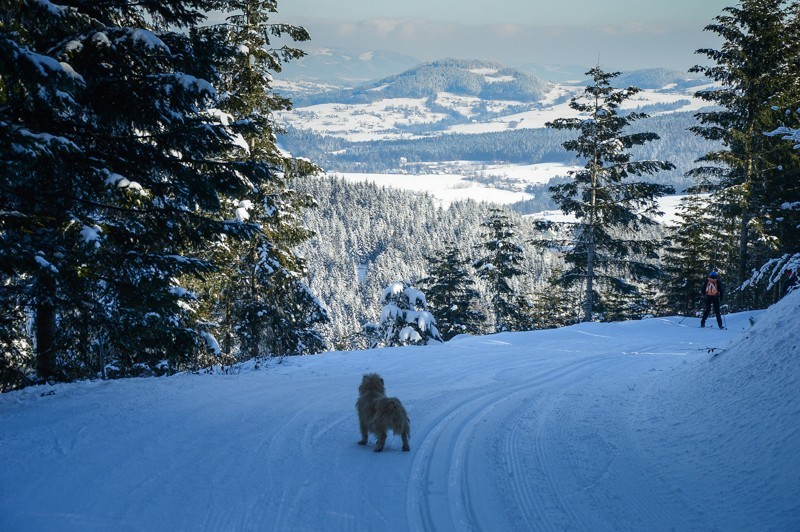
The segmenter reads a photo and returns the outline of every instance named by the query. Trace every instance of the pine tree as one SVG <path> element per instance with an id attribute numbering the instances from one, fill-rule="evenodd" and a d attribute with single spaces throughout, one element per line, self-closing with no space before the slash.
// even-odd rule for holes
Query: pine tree
<path id="1" fill-rule="evenodd" d="M 718 204 L 722 218 L 736 221 L 738 228 L 732 242 L 738 249 L 731 265 L 735 276 L 729 290 L 743 286 L 752 269 L 776 252 L 784 238 L 796 241 L 792 231 L 787 232 L 779 211 L 787 191 L 796 190 L 796 177 L 800 168 L 799 158 L 788 146 L 765 134 L 779 126 L 782 115 L 780 109 L 796 105 L 798 98 L 797 74 L 798 36 L 797 2 L 781 0 L 743 0 L 738 6 L 725 8 L 705 29 L 723 38 L 721 49 L 701 49 L 696 51 L 713 61 L 712 66 L 695 66 L 692 71 L 701 73 L 717 84 L 718 88 L 699 92 L 695 95 L 714 105 L 714 109 L 696 114 L 699 124 L 691 130 L 703 138 L 721 142 L 722 148 L 704 155 L 689 175 L 701 178 L 705 187 L 715 193 L 712 201 Z M 738 292 L 737 307 L 757 305 L 757 292 Z"/>
<path id="2" fill-rule="evenodd" d="M 577 118 L 558 119 L 546 125 L 553 128 L 579 131 L 579 138 L 564 142 L 563 147 L 587 162 L 583 169 L 572 173 L 573 181 L 551 187 L 553 198 L 563 212 L 576 218 L 573 237 L 564 256 L 569 266 L 562 279 L 565 284 L 585 283 L 584 321 L 591 321 L 596 310 L 601 307 L 600 290 L 632 295 L 638 292 L 634 282 L 651 279 L 657 274 L 656 258 L 657 242 L 637 237 L 639 231 L 657 224 L 653 217 L 657 212 L 657 197 L 672 192 L 671 187 L 630 179 L 674 168 L 672 163 L 652 160 L 634 161 L 630 152 L 631 148 L 659 139 L 657 134 L 647 132 L 624 134 L 625 130 L 632 122 L 645 119 L 647 115 L 635 112 L 620 114 L 621 104 L 640 91 L 637 87 L 615 90 L 609 81 L 620 73 L 606 73 L 598 66 L 586 73 L 593 81 L 582 96 L 571 99 L 570 107 L 581 115 Z"/>
<path id="3" fill-rule="evenodd" d="M 678 212 L 678 226 L 674 228 L 668 244 L 665 248 L 664 263 L 665 285 L 664 295 L 667 307 L 673 311 L 685 316 L 691 315 L 697 308 L 700 283 L 708 272 L 719 269 L 720 259 L 719 253 L 720 231 L 709 211 L 708 196 L 690 194 L 683 199 Z"/>
<path id="4" fill-rule="evenodd" d="M 213 0 L 144 1 L 136 3 L 86 4 L 62 8 L 46 2 L 27 1 L 4 3 L 0 15 L 0 50 L 9 60 L 0 65 L 0 150 L 2 206 L 2 306 L 19 315 L 33 315 L 33 346 L 39 378 L 67 378 L 99 372 L 111 362 L 125 375 L 139 367 L 147 371 L 196 367 L 198 354 L 215 349 L 215 342 L 197 316 L 198 296 L 188 285 L 219 267 L 209 250 L 265 232 L 256 222 L 229 216 L 228 198 L 244 198 L 272 172 L 270 162 L 248 158 L 244 132 L 256 137 L 263 126 L 254 121 L 234 122 L 216 107 L 220 95 L 214 87 L 227 60 L 238 52 L 222 33 L 198 32 L 198 25 L 218 3 Z M 19 330 L 4 325 L 2 337 L 20 340 Z"/>
<path id="5" fill-rule="evenodd" d="M 580 322 L 580 317 L 575 312 L 580 306 L 579 295 L 576 291 L 563 289 L 560 285 L 560 280 L 563 275 L 562 269 L 557 267 L 552 270 L 548 276 L 543 290 L 539 291 L 535 298 L 531 315 L 534 324 L 540 329 L 556 328 L 574 324 Z"/>
<path id="6" fill-rule="evenodd" d="M 442 257 L 427 257 L 429 276 L 420 280 L 419 284 L 426 294 L 429 308 L 436 318 L 437 326 L 443 340 L 447 341 L 459 334 L 481 334 L 487 317 L 479 308 L 479 294 L 475 287 L 475 283 L 468 268 L 469 264 L 468 260 L 462 257 L 458 248 L 452 243 L 445 247 Z"/>
<path id="7" fill-rule="evenodd" d="M 386 287 L 383 291 L 381 298 L 382 310 L 379 324 L 369 324 L 365 328 L 372 333 L 375 341 L 370 347 L 384 346 L 425 345 L 435 341 L 441 342 L 442 339 L 436 326 L 436 321 L 433 315 L 429 312 L 425 295 L 407 282 L 395 282 Z"/>
<path id="8" fill-rule="evenodd" d="M 795 177 L 794 184 L 790 182 L 771 200 L 771 206 L 766 212 L 766 224 L 777 237 L 779 244 L 769 258 L 755 270 L 745 284 L 764 286 L 765 291 L 775 294 L 774 299 L 782 297 L 794 284 L 800 268 L 800 188 Z M 784 124 L 768 134 L 788 142 L 795 150 L 800 149 L 800 113 L 789 111 L 785 113 L 786 120 Z M 797 174 L 789 169 L 781 166 L 779 170 Z"/>
<path id="9" fill-rule="evenodd" d="M 484 254 L 473 263 L 478 277 L 484 280 L 489 290 L 491 301 L 491 309 L 495 315 L 495 332 L 526 330 L 529 326 L 526 304 L 514 285 L 514 279 L 524 273 L 520 266 L 524 263 L 524 250 L 516 241 L 516 226 L 509 216 L 499 209 L 490 209 L 489 218 L 480 225 L 484 228 L 484 241 L 479 247 L 479 252 Z"/>
<path id="10" fill-rule="evenodd" d="M 231 241 L 227 247 L 228 262 L 222 268 L 218 276 L 221 286 L 213 301 L 226 350 L 230 350 L 233 335 L 238 340 L 239 358 L 253 358 L 259 356 L 316 353 L 327 346 L 315 327 L 328 321 L 327 309 L 312 293 L 304 281 L 308 274 L 305 261 L 293 250 L 314 235 L 302 226 L 302 211 L 315 205 L 310 195 L 297 193 L 289 186 L 292 181 L 319 171 L 313 164 L 283 155 L 278 148 L 270 114 L 291 108 L 290 101 L 275 94 L 271 88 L 271 72 L 281 70 L 283 62 L 304 56 L 301 50 L 285 45 L 277 49 L 270 48 L 270 38 L 287 36 L 294 41 L 306 41 L 309 37 L 305 29 L 287 24 L 271 24 L 268 17 L 278 9 L 274 0 L 237 0 L 227 4 L 232 13 L 223 27 L 207 30 L 212 35 L 222 33 L 236 53 L 228 59 L 221 71 L 220 88 L 224 95 L 219 104 L 239 127 L 247 148 L 246 163 L 262 169 L 252 177 L 246 195 L 228 199 L 235 217 L 258 225 L 259 231 L 246 241 Z"/>

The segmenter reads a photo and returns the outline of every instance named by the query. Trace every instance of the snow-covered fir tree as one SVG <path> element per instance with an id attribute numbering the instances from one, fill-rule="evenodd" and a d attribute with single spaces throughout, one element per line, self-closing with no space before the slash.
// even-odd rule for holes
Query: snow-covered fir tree
<path id="1" fill-rule="evenodd" d="M 365 324 L 365 333 L 372 338 L 372 347 L 385 346 L 424 345 L 434 341 L 441 342 L 442 339 L 436 326 L 436 321 L 433 315 L 429 312 L 425 295 L 406 281 L 392 283 L 384 289 L 380 299 L 382 305 L 379 323 Z"/>
<path id="2" fill-rule="evenodd" d="M 800 289 L 800 283 L 797 278 L 800 274 L 800 186 L 786 188 L 780 199 L 781 203 L 774 209 L 766 210 L 768 218 L 774 218 L 779 222 L 786 225 L 787 238 L 782 239 L 781 246 L 774 251 L 772 256 L 758 268 L 754 270 L 751 277 L 744 283 L 763 286 L 767 291 L 776 292 L 778 297 L 785 295 L 787 291 Z M 768 133 L 790 143 L 795 150 L 800 149 L 800 127 L 793 125 L 800 123 L 800 112 L 789 112 L 785 113 L 787 123 Z"/>
<path id="3" fill-rule="evenodd" d="M 800 156 L 790 145 L 766 134 L 781 126 L 786 117 L 785 109 L 795 109 L 800 98 L 798 58 L 800 51 L 800 3 L 783 0 L 743 0 L 734 6 L 728 7 L 704 29 L 722 38 L 719 49 L 705 48 L 695 52 L 707 57 L 711 64 L 694 66 L 692 71 L 704 74 L 714 85 L 712 89 L 698 91 L 695 96 L 709 103 L 710 107 L 696 114 L 699 124 L 690 129 L 697 135 L 720 143 L 720 147 L 700 158 L 691 173 L 714 195 L 713 201 L 718 207 L 718 223 L 736 222 L 735 232 L 723 236 L 736 251 L 729 264 L 731 276 L 729 301 L 737 309 L 767 304 L 765 290 L 740 290 L 756 268 L 772 257 L 798 250 L 797 215 L 780 208 L 784 203 L 800 200 L 800 192 L 796 186 L 800 163 Z"/>
<path id="4" fill-rule="evenodd" d="M 230 198 L 248 199 L 252 191 L 275 174 L 273 162 L 254 158 L 244 135 L 254 139 L 265 133 L 263 121 L 237 120 L 220 108 L 219 85 L 229 59 L 242 53 L 241 47 L 228 39 L 228 33 L 199 28 L 208 11 L 225 7 L 212 0 L 57 5 L 45 0 L 24 0 L 1 4 L 0 50 L 6 59 L 0 66 L 0 163 L 2 167 L 0 252 L 3 280 L 0 306 L 15 317 L 30 316 L 33 324 L 30 338 L 17 322 L 1 324 L 3 341 L 11 342 L 27 362 L 20 371 L 35 371 L 39 378 L 69 378 L 100 373 L 107 367 L 123 374 L 196 367 L 199 354 L 216 352 L 218 344 L 198 315 L 199 295 L 190 284 L 221 266 L 212 252 L 230 242 L 269 233 L 245 216 L 231 216 Z"/>
<path id="5" fill-rule="evenodd" d="M 490 308 L 494 317 L 494 328 L 496 332 L 527 330 L 531 328 L 530 309 L 524 296 L 514 283 L 515 279 L 523 274 L 522 266 L 525 262 L 523 249 L 517 242 L 518 237 L 515 224 L 508 214 L 499 209 L 495 208 L 490 210 L 489 217 L 482 222 L 484 241 L 478 245 L 476 252 L 480 255 L 474 262 L 477 276 L 485 282 L 489 293 Z"/>
<path id="6" fill-rule="evenodd" d="M 291 102 L 273 93 L 271 86 L 271 72 L 280 71 L 282 62 L 304 56 L 302 51 L 291 46 L 271 47 L 271 38 L 287 37 L 294 41 L 306 41 L 309 37 L 305 29 L 287 24 L 270 24 L 269 17 L 278 9 L 275 0 L 236 0 L 227 4 L 231 14 L 224 25 L 206 31 L 223 35 L 236 52 L 220 68 L 219 90 L 223 94 L 218 106 L 230 114 L 234 121 L 243 126 L 242 135 L 248 147 L 245 163 L 263 167 L 263 172 L 252 178 L 246 196 L 229 198 L 233 217 L 257 224 L 259 231 L 246 240 L 229 240 L 226 247 L 227 255 L 217 275 L 220 288 L 210 302 L 212 318 L 226 339 L 223 345 L 227 354 L 235 344 L 239 360 L 261 356 L 313 353 L 321 351 L 327 345 L 315 327 L 329 320 L 325 306 L 311 291 L 304 280 L 308 274 L 305 260 L 295 252 L 296 247 L 311 238 L 312 233 L 302 225 L 302 211 L 315 205 L 312 197 L 292 189 L 288 183 L 319 171 L 312 163 L 284 156 L 277 147 L 271 116 L 273 112 L 290 108 Z"/>
<path id="7" fill-rule="evenodd" d="M 443 340 L 449 340 L 458 334 L 482 334 L 485 329 L 487 317 L 480 304 L 480 295 L 475 285 L 469 259 L 463 256 L 462 251 L 452 242 L 445 248 L 440 257 L 436 256 L 428 256 L 428 276 L 417 281 L 427 296 L 428 306 L 436 318 L 436 322 Z"/>
<path id="8" fill-rule="evenodd" d="M 580 291 L 565 289 L 559 282 L 563 275 L 561 268 L 555 267 L 549 275 L 543 287 L 536 291 L 533 301 L 531 316 L 536 329 L 555 328 L 574 324 L 580 322 L 582 316 L 579 311 L 581 304 Z"/>
<path id="9" fill-rule="evenodd" d="M 658 274 L 657 257 L 658 243 L 640 235 L 642 230 L 656 225 L 657 198 L 673 191 L 672 187 L 632 179 L 674 168 L 669 162 L 651 160 L 637 161 L 631 155 L 631 148 L 659 139 L 658 135 L 648 132 L 626 133 L 626 129 L 632 122 L 646 118 L 645 114 L 636 112 L 620 113 L 620 106 L 640 90 L 635 87 L 615 90 L 610 81 L 620 73 L 607 73 L 598 66 L 586 73 L 592 81 L 581 96 L 571 99 L 569 107 L 580 114 L 575 118 L 561 118 L 547 124 L 551 128 L 578 131 L 578 137 L 563 144 L 564 148 L 575 153 L 585 163 L 583 169 L 570 173 L 572 181 L 551 187 L 553 198 L 563 212 L 576 218 L 571 239 L 564 243 L 565 257 L 568 267 L 562 276 L 562 285 L 582 284 L 585 296 L 583 320 L 591 322 L 596 311 L 602 308 L 602 296 L 615 292 L 634 296 L 638 293 L 636 282 L 652 279 Z"/>

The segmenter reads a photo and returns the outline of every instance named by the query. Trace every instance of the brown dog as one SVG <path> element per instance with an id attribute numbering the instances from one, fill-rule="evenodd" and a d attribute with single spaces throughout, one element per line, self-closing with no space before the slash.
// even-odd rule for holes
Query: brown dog
<path id="1" fill-rule="evenodd" d="M 378 374 L 370 373 L 363 376 L 361 385 L 359 387 L 359 397 L 356 404 L 362 438 L 358 443 L 366 446 L 369 432 L 375 433 L 377 441 L 374 451 L 379 452 L 383 451 L 388 429 L 402 437 L 402 451 L 409 451 L 410 421 L 406 411 L 398 398 L 386 398 L 384 381 Z"/>

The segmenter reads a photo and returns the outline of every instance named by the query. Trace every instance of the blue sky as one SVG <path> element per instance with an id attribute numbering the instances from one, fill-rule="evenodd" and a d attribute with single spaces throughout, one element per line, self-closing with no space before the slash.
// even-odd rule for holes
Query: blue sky
<path id="1" fill-rule="evenodd" d="M 324 48 L 331 47 L 359 50 L 387 50 L 402 53 L 426 61 L 448 57 L 491 60 L 509 64 L 534 63 L 592 66 L 598 62 L 610 68 L 625 70 L 656 66 L 685 70 L 704 59 L 694 54 L 697 48 L 720 45 L 715 35 L 701 31 L 724 7 L 738 4 L 732 0 L 494 0 L 487 2 L 474 2 L 467 0 L 335 0 L 284 0 L 278 2 L 278 14 L 272 20 L 302 25 L 310 31 L 313 40 L 302 47 Z"/>

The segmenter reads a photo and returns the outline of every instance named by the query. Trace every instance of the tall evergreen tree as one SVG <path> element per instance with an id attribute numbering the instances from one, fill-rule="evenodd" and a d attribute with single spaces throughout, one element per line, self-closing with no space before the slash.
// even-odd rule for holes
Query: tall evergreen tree
<path id="1" fill-rule="evenodd" d="M 625 134 L 625 130 L 632 122 L 644 119 L 647 115 L 635 112 L 621 114 L 620 105 L 641 90 L 635 87 L 615 90 L 610 81 L 620 73 L 606 73 L 598 66 L 587 72 L 593 83 L 586 87 L 584 96 L 571 99 L 570 107 L 581 114 L 578 118 L 558 119 L 546 125 L 553 128 L 579 131 L 578 137 L 563 144 L 564 148 L 586 161 L 583 169 L 572 173 L 573 181 L 551 187 L 553 198 L 563 212 L 576 218 L 572 240 L 564 256 L 569 267 L 562 278 L 565 284 L 585 283 L 584 321 L 590 321 L 601 302 L 597 300 L 601 289 L 627 294 L 635 294 L 637 290 L 634 282 L 653 278 L 659 272 L 655 262 L 658 243 L 638 236 L 640 229 L 657 224 L 653 217 L 657 212 L 657 198 L 673 191 L 671 187 L 631 179 L 674 168 L 670 162 L 649 160 L 634 161 L 629 149 L 660 138 L 654 133 L 645 132 Z"/>
<path id="2" fill-rule="evenodd" d="M 479 246 L 479 252 L 483 255 L 474 262 L 478 277 L 484 280 L 489 290 L 496 332 L 525 330 L 529 324 L 528 309 L 523 307 L 524 301 L 514 284 L 514 279 L 525 272 L 520 268 L 524 262 L 524 250 L 516 241 L 517 236 L 515 223 L 502 209 L 490 209 L 489 217 L 481 225 L 484 229 L 484 240 Z"/>
<path id="3" fill-rule="evenodd" d="M 763 285 L 765 290 L 774 294 L 776 299 L 785 294 L 787 289 L 793 286 L 800 271 L 800 187 L 796 179 L 794 183 L 788 182 L 782 190 L 775 207 L 769 211 L 767 225 L 776 225 L 779 236 L 780 245 L 772 256 L 758 268 L 754 269 L 753 273 L 745 284 Z M 785 115 L 787 119 L 783 125 L 768 134 L 790 142 L 795 150 L 800 149 L 800 112 L 787 111 Z"/>
<path id="4" fill-rule="evenodd" d="M 481 334 L 487 317 L 479 307 L 479 294 L 475 287 L 475 283 L 469 270 L 469 263 L 454 244 L 449 244 L 441 257 L 428 257 L 428 277 L 420 280 L 419 284 L 426 294 L 429 307 L 436 318 L 437 326 L 443 340 L 447 341 L 459 334 Z"/>
<path id="5" fill-rule="evenodd" d="M 798 97 L 797 71 L 798 35 L 797 3 L 784 0 L 742 0 L 737 6 L 725 8 L 705 29 L 723 38 L 721 49 L 701 49 L 696 51 L 714 62 L 711 66 L 695 66 L 691 71 L 704 73 L 718 88 L 698 92 L 696 96 L 714 104 L 715 108 L 696 114 L 699 123 L 691 131 L 704 138 L 721 142 L 722 148 L 704 155 L 690 175 L 701 178 L 704 186 L 712 191 L 723 218 L 736 220 L 738 228 L 732 244 L 737 247 L 737 255 L 731 265 L 735 276 L 730 288 L 742 287 L 753 268 L 780 247 L 782 238 L 796 239 L 780 220 L 779 208 L 788 189 L 795 189 L 800 163 L 789 147 L 764 134 L 778 127 L 781 114 L 778 110 L 796 104 Z M 738 307 L 758 305 L 755 291 L 748 295 L 739 290 L 737 300 Z"/>
<path id="6" fill-rule="evenodd" d="M 231 241 L 227 247 L 229 262 L 220 269 L 221 289 L 214 300 L 218 322 L 226 339 L 222 344 L 228 348 L 231 334 L 238 340 L 240 358 L 320 352 L 326 344 L 314 327 L 329 320 L 325 306 L 312 294 L 304 280 L 307 275 L 306 262 L 293 250 L 313 235 L 302 226 L 302 210 L 315 206 L 313 199 L 292 189 L 291 181 L 319 171 L 312 163 L 282 155 L 276 144 L 275 129 L 271 121 L 272 112 L 290 109 L 292 102 L 275 94 L 271 89 L 272 72 L 280 72 L 283 62 L 304 56 L 301 50 L 287 45 L 271 49 L 271 37 L 287 37 L 296 42 L 306 41 L 310 37 L 304 28 L 285 24 L 271 24 L 268 17 L 278 9 L 275 0 L 235 0 L 226 6 L 232 13 L 224 26 L 206 30 L 212 35 L 221 33 L 237 52 L 221 67 L 220 90 L 224 95 L 218 105 L 243 127 L 242 135 L 247 145 L 247 160 L 251 165 L 263 165 L 265 172 L 252 178 L 246 197 L 229 198 L 234 217 L 258 224 L 259 231 L 246 241 Z"/>
<path id="7" fill-rule="evenodd" d="M 273 174 L 270 162 L 250 158 L 243 134 L 257 135 L 261 125 L 253 121 L 234 122 L 216 107 L 220 96 L 214 86 L 226 60 L 241 51 L 221 33 L 197 31 L 207 12 L 220 7 L 216 0 L 178 0 L 129 3 L 82 3 L 64 8 L 45 1 L 25 0 L 3 3 L 0 13 L 0 51 L 9 59 L 0 65 L 0 165 L 2 283 L 2 305 L 18 315 L 33 315 L 33 342 L 39 378 L 64 378 L 99 371 L 112 358 L 124 372 L 136 367 L 193 367 L 199 354 L 215 345 L 196 316 L 197 294 L 187 288 L 190 279 L 204 276 L 218 267 L 208 250 L 231 240 L 248 239 L 264 231 L 255 222 L 229 216 L 228 198 L 247 198 L 254 185 Z M 19 334 L 19 327 L 4 327 L 3 336 Z"/>

